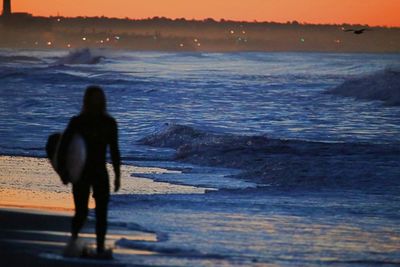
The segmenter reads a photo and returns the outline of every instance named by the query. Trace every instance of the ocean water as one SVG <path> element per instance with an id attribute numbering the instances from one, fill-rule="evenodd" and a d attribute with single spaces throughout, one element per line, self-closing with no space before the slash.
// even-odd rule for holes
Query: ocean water
<path id="1" fill-rule="evenodd" d="M 142 242 L 122 239 L 117 242 L 120 247 L 146 249 L 159 253 L 152 256 L 119 255 L 118 260 L 124 263 L 182 266 L 375 266 L 400 264 L 400 157 L 399 54 L 263 53 L 175 53 L 96 50 L 64 51 L 0 50 L 0 154 L 39 157 L 45 156 L 43 147 L 49 134 L 63 130 L 71 117 L 80 111 L 85 87 L 92 84 L 102 85 L 106 93 L 109 111 L 119 122 L 121 152 L 125 164 L 179 170 L 179 173 L 148 174 L 134 173 L 138 176 L 168 183 L 190 185 L 210 189 L 204 194 L 139 195 L 125 192 L 111 197 L 110 223 L 132 230 L 143 229 L 157 234 L 158 242 Z"/>

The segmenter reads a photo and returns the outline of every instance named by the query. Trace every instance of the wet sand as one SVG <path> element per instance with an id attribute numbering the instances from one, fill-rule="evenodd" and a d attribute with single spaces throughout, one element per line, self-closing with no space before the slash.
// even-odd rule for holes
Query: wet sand
<path id="1" fill-rule="evenodd" d="M 68 241 L 68 236 L 57 236 L 49 234 L 52 232 L 64 232 L 69 229 L 70 217 L 64 215 L 48 214 L 41 214 L 26 210 L 12 210 L 0 209 L 0 259 L 1 266 L 69 266 L 72 262 L 46 258 L 42 256 L 46 253 L 56 255 L 61 255 L 64 244 Z M 81 266 L 79 264 L 74 263 L 74 266 Z M 88 265 L 82 264 L 83 267 Z"/>
<path id="2" fill-rule="evenodd" d="M 70 223 L 73 212 L 73 205 L 71 187 L 63 185 L 46 159 L 23 157 L 0 156 L 0 266 L 117 266 L 124 265 L 117 259 L 129 255 L 152 255 L 156 252 L 143 250 L 127 249 L 116 247 L 115 242 L 120 239 L 157 242 L 157 236 L 152 233 L 125 229 L 117 226 L 109 225 L 107 237 L 107 247 L 114 247 L 114 261 L 105 261 L 76 258 L 63 258 L 62 252 L 69 238 Z M 182 192 L 201 193 L 205 190 L 188 186 L 181 186 L 162 183 L 139 177 L 133 177 L 131 173 L 145 173 L 170 172 L 166 170 L 155 168 L 142 168 L 131 166 L 122 166 L 122 194 L 149 194 Z M 89 218 L 81 234 L 81 239 L 87 244 L 95 244 L 95 234 L 94 220 Z M 89 207 L 94 208 L 93 199 Z M 136 266 L 133 261 L 129 266 Z M 110 179 L 113 180 L 112 172 Z"/>
<path id="3" fill-rule="evenodd" d="M 110 229 L 107 238 L 107 246 L 114 248 L 114 260 L 98 260 L 78 258 L 66 258 L 62 256 L 63 249 L 69 238 L 70 216 L 38 210 L 35 211 L 23 209 L 7 209 L 1 208 L 0 213 L 0 266 L 7 266 L 96 266 L 120 266 L 123 264 L 118 261 L 118 257 L 125 254 L 134 255 L 152 255 L 154 252 L 142 250 L 123 249 L 114 246 L 115 241 L 121 238 L 125 238 L 134 240 L 157 241 L 155 234 L 134 231 L 127 232 L 121 229 L 115 227 Z M 94 226 L 94 222 L 88 220 L 79 238 L 86 244 L 95 244 Z"/>
<path id="4" fill-rule="evenodd" d="M 72 212 L 74 208 L 71 190 L 71 185 L 63 185 L 60 179 L 52 168 L 47 159 L 30 157 L 4 156 L 0 156 L 0 207 L 14 207 L 40 209 Z M 130 165 L 121 165 L 121 188 L 118 194 L 144 194 L 197 193 L 204 193 L 206 189 L 197 187 L 177 185 L 155 181 L 133 175 L 135 173 L 141 173 L 145 174 L 154 173 L 180 173 L 179 171 L 169 170 L 159 168 L 128 166 Z M 114 177 L 111 167 L 109 166 L 110 183 L 112 186 Z M 94 203 L 91 197 L 89 208 L 94 208 Z M 113 193 L 113 188 L 111 185 L 111 190 Z"/>

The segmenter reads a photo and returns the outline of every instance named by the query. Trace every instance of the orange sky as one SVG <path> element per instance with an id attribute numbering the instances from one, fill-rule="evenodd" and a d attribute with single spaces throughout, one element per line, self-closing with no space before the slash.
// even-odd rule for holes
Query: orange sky
<path id="1" fill-rule="evenodd" d="M 283 22 L 295 20 L 300 22 L 317 23 L 353 23 L 368 24 L 372 26 L 380 25 L 385 26 L 395 26 L 400 27 L 400 0 L 109 0 L 12 0 L 13 12 L 28 12 L 35 15 L 54 16 L 58 14 L 65 16 L 98 16 L 140 18 L 163 16 L 171 18 L 203 19 L 211 17 L 218 20 L 222 18 L 235 20 L 260 21 L 270 21 Z"/>

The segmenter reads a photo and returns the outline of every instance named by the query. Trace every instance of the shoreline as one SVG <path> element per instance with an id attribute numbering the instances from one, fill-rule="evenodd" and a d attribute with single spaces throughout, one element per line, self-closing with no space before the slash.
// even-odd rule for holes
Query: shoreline
<path id="1" fill-rule="evenodd" d="M 158 49 L 139 49 L 123 48 L 107 47 L 85 46 L 79 46 L 72 48 L 59 47 L 51 48 L 46 47 L 24 46 L 18 47 L 0 46 L 0 50 L 14 50 L 19 49 L 25 51 L 63 51 L 71 52 L 78 51 L 84 49 L 97 50 L 120 51 L 136 53 L 156 53 L 189 54 L 232 54 L 239 53 L 237 54 L 248 53 L 250 54 L 255 53 L 280 54 L 326 54 L 341 55 L 348 54 L 367 55 L 371 54 L 386 55 L 396 55 L 400 54 L 400 51 L 346 51 L 324 50 L 278 50 L 280 49 L 272 50 L 197 50 L 189 51 Z"/>
<path id="2" fill-rule="evenodd" d="M 68 229 L 68 217 L 54 214 L 52 215 L 46 214 L 34 213 L 27 210 L 18 210 L 0 207 L 0 216 L 3 220 L 0 220 L 0 255 L 2 265 L 7 266 L 67 266 L 68 264 L 45 259 L 39 256 L 42 253 L 58 253 L 58 251 L 62 251 L 59 245 L 62 242 L 68 241 L 63 238 L 54 239 L 50 234 L 43 234 L 43 231 L 62 231 Z M 32 235 L 28 232 L 22 231 L 32 231 Z"/>
<path id="3" fill-rule="evenodd" d="M 63 258 L 62 252 L 69 238 L 70 224 L 74 209 L 71 190 L 71 185 L 65 186 L 51 167 L 46 158 L 22 156 L 10 156 L 0 155 L 0 259 L 0 266 L 71 266 L 96 266 L 101 265 L 112 266 L 121 265 L 126 256 L 142 256 L 153 255 L 159 253 L 143 248 L 135 249 L 119 247 L 116 242 L 122 239 L 152 242 L 159 242 L 157 234 L 144 231 L 140 228 L 131 229 L 117 224 L 109 223 L 106 241 L 108 247 L 114 247 L 114 261 L 104 261 L 76 258 Z M 189 193 L 200 194 L 204 193 L 206 189 L 190 186 L 176 185 L 165 182 L 156 182 L 151 179 L 138 177 L 132 173 L 177 173 L 179 172 L 158 168 L 129 166 L 124 164 L 121 169 L 122 177 L 122 188 L 118 194 L 178 194 Z M 86 243 L 95 244 L 95 221 L 93 217 L 89 216 L 82 231 L 81 239 Z M 90 197 L 89 209 L 93 209 L 95 205 L 92 197 Z M 114 178 L 110 172 L 110 183 Z"/>
<path id="4" fill-rule="evenodd" d="M 59 178 L 55 172 L 51 167 L 47 159 L 27 157 L 0 156 L 0 179 L 2 182 L 0 189 L 1 196 L 0 201 L 0 206 L 11 207 L 29 208 L 29 209 L 73 211 L 74 207 L 70 184 L 66 186 L 62 184 Z M 90 201 L 89 207 L 94 208 L 93 201 Z"/>
<path id="5" fill-rule="evenodd" d="M 46 158 L 21 156 L 10 156 L 0 155 L 0 207 L 15 207 L 44 210 L 72 212 L 74 209 L 71 184 L 64 186 Z M 132 174 L 161 173 L 181 173 L 176 171 L 153 167 L 139 167 L 127 165 L 121 165 L 122 186 L 120 190 L 117 194 L 150 194 L 193 193 L 201 194 L 205 192 L 207 188 L 172 184 L 165 182 L 158 182 L 148 178 L 143 178 Z M 110 186 L 110 190 L 113 195 L 113 183 L 114 175 L 109 164 Z M 90 196 L 89 205 L 90 210 L 94 208 L 94 200 Z"/>
<path id="6" fill-rule="evenodd" d="M 8 209 L 0 208 L 0 252 L 4 266 L 107 266 L 151 266 L 155 263 L 161 267 L 174 262 L 189 264 L 194 267 L 198 261 L 216 263 L 213 265 L 234 264 L 234 258 L 225 257 L 224 251 L 225 245 L 214 238 L 210 245 L 216 243 L 222 250 L 215 254 L 209 248 L 195 245 L 204 241 L 200 234 L 216 228 L 229 231 L 244 224 L 265 229 L 263 224 L 259 224 L 257 218 L 253 219 L 240 211 L 249 207 L 246 203 L 239 201 L 238 210 L 229 212 L 221 217 L 219 212 L 211 207 L 222 198 L 212 198 L 204 203 L 208 196 L 202 196 L 198 199 L 189 198 L 188 203 L 183 203 L 186 198 L 172 197 L 168 203 L 169 196 L 155 196 L 150 193 L 146 196 L 140 196 L 133 192 L 132 198 L 117 198 L 124 208 L 118 210 L 118 201 L 110 208 L 111 214 L 116 206 L 117 213 L 111 215 L 107 240 L 108 245 L 114 246 L 114 261 L 91 260 L 79 258 L 63 258 L 62 251 L 69 237 L 69 226 L 71 217 L 53 211 L 38 209 Z M 325 244 L 327 238 L 332 249 L 328 251 L 332 256 L 339 249 L 356 247 L 353 258 L 361 257 L 367 263 L 373 259 L 380 260 L 386 257 L 390 258 L 379 262 L 397 264 L 394 252 L 397 248 L 398 233 L 393 228 L 386 228 L 385 217 L 379 217 L 377 222 L 367 220 L 375 210 L 374 206 L 359 207 L 357 195 L 338 199 L 323 195 L 301 197 L 301 193 L 296 195 L 266 196 L 270 201 L 261 201 L 260 211 L 270 210 L 259 219 L 266 223 L 265 226 L 274 226 L 277 232 L 268 232 L 269 239 L 257 240 L 265 247 L 273 246 L 277 242 L 286 242 L 288 236 L 297 236 L 293 243 L 274 250 L 278 256 L 259 251 L 254 259 L 264 263 L 264 257 L 271 257 L 272 262 L 280 263 L 279 256 L 285 256 L 285 248 L 296 249 L 306 244 L 311 245 L 306 251 L 313 251 L 315 265 L 323 263 L 329 264 L 332 262 L 323 257 L 323 246 L 312 247 L 313 244 Z M 93 245 L 95 238 L 93 217 L 91 216 L 82 231 L 82 238 Z M 32 164 L 33 169 L 28 170 L 23 186 L 35 191 L 36 186 L 32 174 L 39 165 Z M 247 246 L 258 234 L 257 228 L 253 231 L 241 233 L 244 239 L 239 246 Z M 339 209 L 340 221 L 331 224 L 332 215 L 331 211 L 332 205 L 344 207 Z M 5 159 L 23 161 L 17 166 L 32 160 L 31 158 L 14 158 L 0 157 L 1 167 L 5 166 Z M 371 242 L 376 254 L 372 256 L 364 256 L 367 249 L 363 244 L 367 242 Z M 3 168 L 0 174 L 1 187 L 16 186 L 19 184 L 8 184 L 1 175 L 6 175 Z M 183 223 L 177 229 L 165 227 L 177 219 Z M 190 228 L 199 219 L 199 228 L 180 233 L 178 229 Z M 311 262 L 290 253 L 295 258 L 294 265 L 301 262 L 306 264 Z M 353 217 L 353 208 L 366 213 L 360 216 Z M 204 218 L 212 223 L 211 229 L 200 222 Z M 241 258 L 241 251 L 234 255 L 248 264 L 247 257 Z M 187 236 L 194 237 L 195 243 L 186 239 L 175 239 Z M 139 186 L 140 178 L 133 177 L 134 186 Z M 373 202 L 380 197 L 373 198 L 368 197 L 360 199 Z M 321 208 L 318 200 L 326 200 L 327 204 Z M 367 219 L 366 226 L 359 226 L 358 222 Z M 231 203 L 222 204 L 223 210 L 232 205 Z M 369 227 L 377 227 L 376 232 L 370 233 Z M 308 211 L 312 206 L 317 210 L 315 214 Z M 359 238 L 347 240 L 355 233 Z M 290 208 L 301 208 L 299 214 Z M 209 208 L 202 209 L 197 205 L 205 205 Z M 10 169 L 11 173 L 18 172 L 18 169 Z M 184 242 L 178 246 L 174 240 Z M 216 221 L 212 221 L 215 215 L 220 218 Z M 188 213 L 180 211 L 189 207 Z M 157 226 L 157 220 L 165 221 Z M 284 206 L 274 201 L 285 202 Z M 43 197 L 48 193 L 42 190 Z M 60 183 L 58 178 L 52 182 Z M 385 202 L 379 202 L 377 208 Z M 189 216 L 194 216 L 191 223 Z M 317 222 L 310 222 L 313 217 Z M 248 199 L 249 194 L 243 195 Z M 28 188 L 26 182 L 31 183 Z M 226 223 L 224 228 L 219 228 Z M 344 257 L 339 257 L 338 262 Z M 389 215 L 393 213 L 389 209 Z M 175 206 L 176 201 L 180 202 Z M 235 220 L 230 224 L 231 219 Z"/>
<path id="7" fill-rule="evenodd" d="M 0 46 L 4 47 L 8 46 L 22 48 L 32 47 L 45 48 L 77 48 L 81 47 L 102 48 L 121 48 L 135 50 L 160 51 L 184 51 L 188 52 L 203 51 L 225 52 L 256 51 L 309 51 L 370 52 L 399 52 L 400 48 L 397 44 L 400 27 L 377 25 L 370 26 L 344 23 L 340 24 L 324 24 L 302 23 L 294 21 L 284 23 L 280 22 L 259 22 L 223 20 L 217 21 L 213 19 L 195 20 L 161 18 L 157 17 L 142 19 L 123 19 L 99 17 L 38 17 L 27 14 L 20 16 L 11 16 L 7 19 L 0 18 L 0 22 L 7 26 L 0 30 L 7 38 L 0 42 Z M 356 29 L 366 27 L 373 30 L 360 36 L 344 31 L 350 28 Z M 96 28 L 95 32 L 81 31 L 85 29 Z M 18 37 L 20 33 L 24 34 L 24 42 Z M 378 43 L 374 40 L 383 40 Z"/>
<path id="8" fill-rule="evenodd" d="M 159 254 L 159 252 L 145 248 L 127 248 L 116 245 L 119 240 L 130 240 L 140 242 L 160 242 L 158 234 L 144 230 L 140 226 L 132 228 L 122 224 L 109 222 L 106 244 L 114 249 L 114 260 L 106 261 L 78 258 L 63 258 L 62 252 L 70 236 L 70 224 L 74 209 L 71 190 L 71 185 L 63 185 L 46 158 L 22 156 L 10 156 L 0 155 L 0 259 L 0 266 L 71 266 L 96 266 L 100 265 L 115 266 L 128 264 L 133 267 L 137 265 L 126 261 L 132 257 L 140 262 L 144 257 Z M 177 171 L 153 167 L 141 167 L 122 165 L 121 169 L 122 179 L 122 188 L 117 194 L 147 195 L 168 194 L 203 194 L 207 189 L 198 187 L 172 184 L 165 182 L 158 182 L 151 179 L 136 176 L 136 174 L 157 173 L 181 173 Z M 92 246 L 95 242 L 95 220 L 93 215 L 94 201 L 91 196 L 88 208 L 92 210 L 81 232 L 80 238 L 83 242 Z M 111 183 L 114 178 L 109 169 Z M 110 205 L 110 210 L 114 208 Z"/>
<path id="9" fill-rule="evenodd" d="M 114 243 L 119 239 L 123 238 L 148 241 L 149 240 L 156 242 L 157 238 L 154 234 L 137 231 L 126 231 L 113 226 L 109 227 L 106 242 L 108 247 L 112 247 L 114 251 L 114 259 L 105 261 L 93 259 L 75 258 L 67 258 L 62 256 L 63 250 L 69 239 L 69 232 L 71 217 L 64 214 L 54 213 L 47 210 L 36 210 L 9 208 L 0 207 L 0 250 L 0 263 L 4 266 L 30 266 L 34 267 L 51 266 L 88 266 L 119 266 L 124 265 L 119 259 L 121 255 L 132 255 L 143 256 L 157 254 L 151 251 L 120 248 Z M 80 234 L 80 239 L 83 243 L 92 245 L 95 244 L 95 222 L 89 219 L 85 224 Z"/>

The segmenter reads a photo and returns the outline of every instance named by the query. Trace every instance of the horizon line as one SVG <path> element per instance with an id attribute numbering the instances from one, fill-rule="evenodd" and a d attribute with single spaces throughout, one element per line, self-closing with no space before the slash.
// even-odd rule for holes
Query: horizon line
<path id="1" fill-rule="evenodd" d="M 28 12 L 13 12 L 10 14 L 28 14 L 33 17 L 42 18 L 50 18 L 79 19 L 83 18 L 86 19 L 92 19 L 96 18 L 105 19 L 112 19 L 134 21 L 147 20 L 160 19 L 164 19 L 174 21 L 180 20 L 196 22 L 203 22 L 209 20 L 213 21 L 217 23 L 231 22 L 236 23 L 262 24 L 266 23 L 273 24 L 296 24 L 306 26 L 306 25 L 327 26 L 341 26 L 345 25 L 354 26 L 363 26 L 379 28 L 400 28 L 400 26 L 378 25 L 374 25 L 358 23 L 351 23 L 347 22 L 337 23 L 313 23 L 304 21 L 290 20 L 285 22 L 271 21 L 261 21 L 255 20 L 251 21 L 247 20 L 242 20 L 228 19 L 222 18 L 218 19 L 210 17 L 202 19 L 196 18 L 191 18 L 191 19 L 183 17 L 178 18 L 174 18 L 162 16 L 156 16 L 143 18 L 121 17 L 111 17 L 102 15 L 92 16 L 82 16 L 84 15 L 76 16 L 50 15 L 48 16 L 35 15 Z"/>

